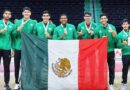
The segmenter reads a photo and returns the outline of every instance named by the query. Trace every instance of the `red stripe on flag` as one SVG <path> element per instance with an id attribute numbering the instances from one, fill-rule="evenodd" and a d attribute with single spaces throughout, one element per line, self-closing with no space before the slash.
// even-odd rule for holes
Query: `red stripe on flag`
<path id="1" fill-rule="evenodd" d="M 107 39 L 106 37 L 101 39 L 87 40 L 80 40 L 79 45 L 79 49 L 78 66 L 78 90 L 108 90 L 107 79 Z"/>

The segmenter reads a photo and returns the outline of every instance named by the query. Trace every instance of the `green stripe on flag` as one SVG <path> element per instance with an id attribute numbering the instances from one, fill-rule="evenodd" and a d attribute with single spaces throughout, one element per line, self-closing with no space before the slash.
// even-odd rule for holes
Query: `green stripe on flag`
<path id="1" fill-rule="evenodd" d="M 21 83 L 22 90 L 47 90 L 48 88 L 48 40 L 45 40 L 37 38 L 37 37 L 30 34 L 25 34 L 27 33 L 22 32 L 22 55 L 21 64 L 22 68 Z"/>

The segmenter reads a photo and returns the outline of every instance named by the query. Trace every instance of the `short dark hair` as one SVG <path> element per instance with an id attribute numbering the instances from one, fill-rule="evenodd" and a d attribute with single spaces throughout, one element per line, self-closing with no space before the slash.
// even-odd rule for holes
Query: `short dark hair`
<path id="1" fill-rule="evenodd" d="M 87 15 L 91 16 L 92 14 L 91 13 L 87 11 L 87 12 L 84 13 L 84 16 Z"/>
<path id="2" fill-rule="evenodd" d="M 126 18 L 124 18 L 121 23 L 122 24 L 126 22 L 130 23 L 128 22 L 130 21 Z"/>
<path id="3" fill-rule="evenodd" d="M 45 10 L 42 12 L 42 16 L 44 14 L 48 14 L 50 17 L 50 14 L 48 10 Z"/>
<path id="4" fill-rule="evenodd" d="M 31 12 L 31 9 L 29 7 L 25 7 L 24 6 L 23 11 L 27 10 Z"/>
<path id="5" fill-rule="evenodd" d="M 64 13 L 60 15 L 60 19 L 62 16 L 66 16 L 68 18 L 67 14 Z"/>
<path id="6" fill-rule="evenodd" d="M 7 9 L 6 8 L 3 12 L 3 14 L 7 11 L 11 13 L 12 13 L 11 10 Z"/>
<path id="7" fill-rule="evenodd" d="M 100 18 L 104 16 L 106 16 L 108 19 L 108 15 L 106 13 L 102 13 L 101 15 L 100 13 Z"/>

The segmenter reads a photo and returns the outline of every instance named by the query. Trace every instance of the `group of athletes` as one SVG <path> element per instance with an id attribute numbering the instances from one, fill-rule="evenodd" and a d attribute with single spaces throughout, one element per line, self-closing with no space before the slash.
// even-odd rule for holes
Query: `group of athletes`
<path id="1" fill-rule="evenodd" d="M 122 30 L 121 32 L 117 34 L 115 26 L 109 23 L 108 22 L 108 16 L 104 13 L 100 15 L 100 24 L 96 24 L 92 19 L 92 16 L 90 12 L 85 12 L 84 15 L 84 21 L 78 24 L 77 28 L 72 24 L 68 23 L 68 16 L 65 14 L 61 14 L 59 18 L 60 25 L 58 26 L 57 26 L 50 20 L 51 16 L 49 12 L 49 11 L 46 10 L 42 12 L 42 20 L 41 22 L 37 22 L 36 20 L 31 19 L 31 9 L 28 7 L 24 7 L 22 13 L 23 17 L 19 20 L 15 20 L 15 22 L 11 22 L 10 20 L 12 15 L 10 10 L 4 10 L 2 20 L 0 20 L 0 59 L 1 61 L 3 57 L 4 75 L 5 89 L 7 90 L 11 90 L 11 89 L 9 85 L 10 77 L 10 66 L 11 58 L 12 54 L 14 56 L 15 76 L 15 83 L 14 90 L 19 90 L 20 86 L 19 85 L 19 73 L 21 58 L 21 44 L 22 46 L 21 39 L 21 32 L 24 32 L 32 34 L 44 39 L 62 40 L 66 40 L 85 39 L 92 39 L 97 38 L 108 37 L 108 53 L 107 58 L 109 73 L 109 88 L 110 90 L 114 90 L 113 84 L 114 86 L 115 70 L 115 57 L 114 50 L 116 47 L 121 48 L 122 52 L 122 61 L 123 65 L 122 74 L 122 85 L 121 90 L 126 90 L 127 88 L 127 77 L 130 61 L 130 41 L 129 43 L 130 37 L 130 32 L 129 27 L 130 25 L 128 19 L 123 19 L 122 22 L 121 27 L 122 25 Z"/>

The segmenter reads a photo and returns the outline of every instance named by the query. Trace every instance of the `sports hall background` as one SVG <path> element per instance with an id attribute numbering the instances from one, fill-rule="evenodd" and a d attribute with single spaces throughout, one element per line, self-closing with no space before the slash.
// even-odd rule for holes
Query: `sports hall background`
<path id="1" fill-rule="evenodd" d="M 60 14 L 64 13 L 68 15 L 69 19 L 69 23 L 71 23 L 75 25 L 77 28 L 78 23 L 82 22 L 83 20 L 83 15 L 85 11 L 88 11 L 92 13 L 93 17 L 93 21 L 99 23 L 100 21 L 99 17 L 102 12 L 103 14 L 103 12 L 107 14 L 109 19 L 109 23 L 110 23 L 116 26 L 117 30 L 117 32 L 120 32 L 122 30 L 121 26 L 121 22 L 123 18 L 127 18 L 130 19 L 130 0 L 0 0 L 0 18 L 2 18 L 2 14 L 4 9 L 10 9 L 12 12 L 12 17 L 11 21 L 14 22 L 15 19 L 21 19 L 22 17 L 22 8 L 26 6 L 30 7 L 32 12 L 32 16 L 30 17 L 33 19 L 37 19 L 35 20 L 39 21 L 43 20 L 41 18 L 42 11 L 47 10 L 51 13 L 51 21 L 57 25 L 59 24 L 59 18 Z M 116 75 L 115 86 L 117 89 L 115 90 L 119 90 L 121 85 L 121 74 L 122 64 L 120 59 L 119 59 L 117 60 L 116 61 Z M 3 82 L 3 66 L 1 63 L 0 68 L 0 88 L 3 87 L 4 83 Z M 14 79 L 13 70 L 14 72 L 13 64 L 13 60 L 12 58 L 11 69 L 11 80 L 10 84 L 11 84 L 13 88 L 14 85 Z M 129 81 L 128 83 L 130 87 L 130 76 L 129 74 L 128 81 Z"/>

